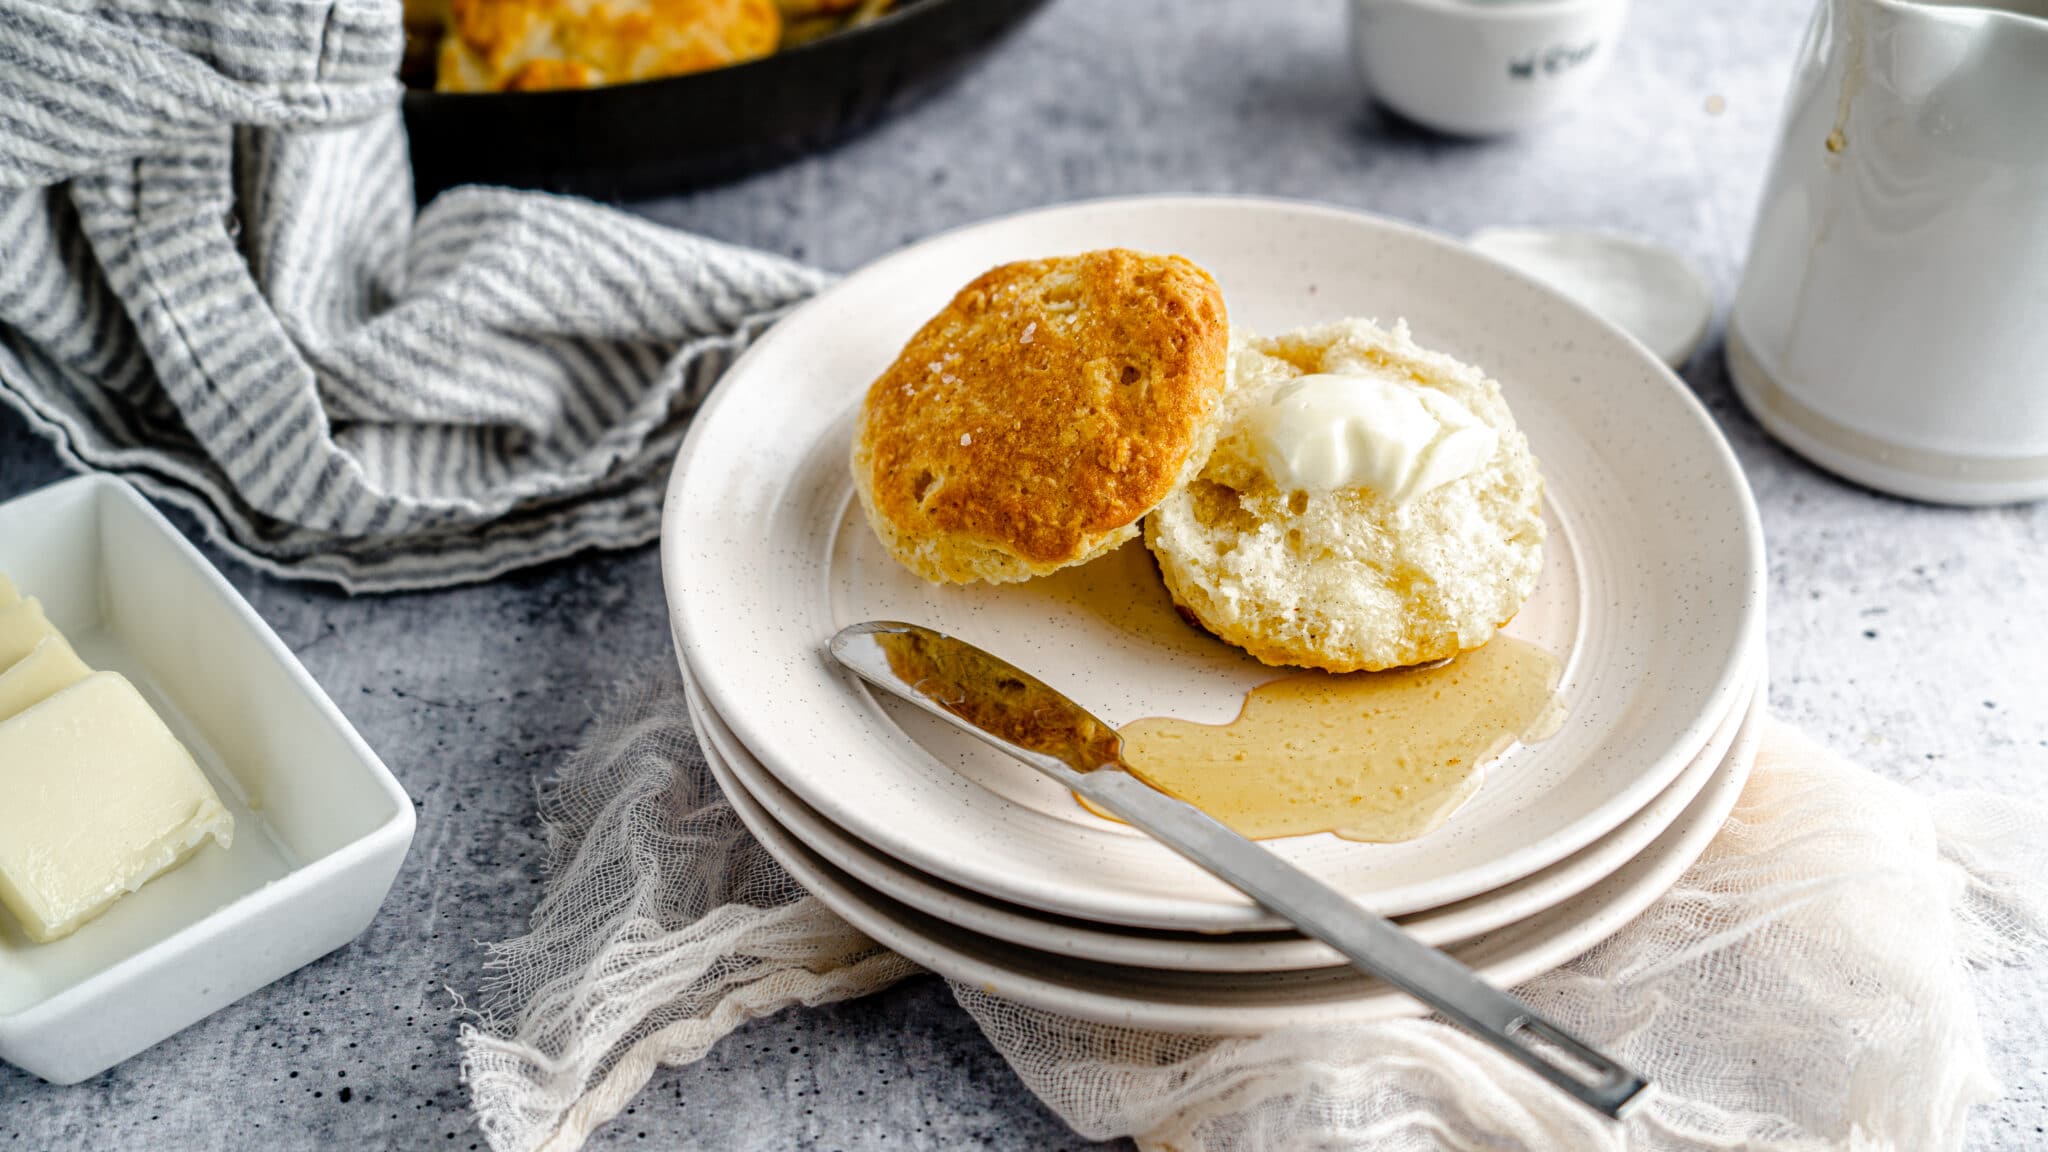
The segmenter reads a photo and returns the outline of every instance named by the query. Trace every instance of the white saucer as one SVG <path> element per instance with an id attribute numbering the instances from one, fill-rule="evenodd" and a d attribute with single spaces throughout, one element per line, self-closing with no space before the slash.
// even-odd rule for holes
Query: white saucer
<path id="1" fill-rule="evenodd" d="M 1613 233 L 1512 228 L 1484 229 L 1468 238 L 1473 248 L 1549 285 L 1618 325 L 1673 368 L 1685 364 L 1704 338 L 1713 315 L 1713 296 L 1702 276 L 1674 251 L 1645 240 Z"/>
<path id="2" fill-rule="evenodd" d="M 1269 973 L 1183 972 L 1102 964 L 998 941 L 925 914 L 871 889 L 819 856 L 779 825 L 740 783 L 714 746 L 704 744 L 707 761 L 742 819 L 773 856 L 828 907 L 885 946 L 935 972 L 1023 1005 L 1088 1021 L 1175 1033 L 1256 1034 L 1289 1027 L 1319 1027 L 1424 1013 L 1421 1005 L 1384 983 L 1348 967 Z M 1653 903 L 1703 852 L 1730 813 L 1755 762 L 1764 710 L 1760 692 L 1741 725 L 1727 759 L 1683 814 L 1633 860 L 1570 900 L 1523 921 L 1447 949 L 1497 986 L 1512 986 L 1558 967 L 1602 941 Z"/>
<path id="3" fill-rule="evenodd" d="M 1763 540 L 1745 480 L 1711 419 L 1682 383 L 1620 331 L 1553 292 L 1453 242 L 1365 215 L 1286 202 L 1230 199 L 1149 199 L 1081 204 L 994 221 L 924 242 L 855 274 L 782 320 L 729 371 L 698 416 L 676 466 L 664 512 L 663 567 L 673 630 L 712 707 L 767 769 L 833 824 L 916 869 L 1007 902 L 1080 919 L 1181 930 L 1222 931 L 1280 927 L 1271 915 L 1145 836 L 1080 810 L 1058 786 L 934 720 L 889 713 L 829 661 L 822 645 L 837 627 L 863 618 L 900 618 L 943 628 L 1017 661 L 1117 724 L 1150 714 L 1223 721 L 1271 670 L 1178 622 L 1142 550 L 1130 549 L 1051 578 L 1001 588 L 928 586 L 888 559 L 849 500 L 848 433 L 857 399 L 911 331 L 974 275 L 1003 260 L 1119 244 L 1189 254 L 1219 277 L 1235 324 L 1269 332 L 1350 314 L 1409 319 L 1419 340 L 1479 364 L 1500 380 L 1543 464 L 1552 533 L 1542 585 L 1509 630 L 1566 658 L 1563 694 L 1573 713 L 1557 737 L 1504 755 L 1477 797 L 1437 832 L 1409 844 L 1361 844 L 1321 835 L 1276 842 L 1276 850 L 1357 900 L 1390 915 L 1437 907 L 1510 884 L 1582 850 L 1643 809 L 1679 775 L 1738 701 L 1764 598 Z"/>
<path id="4" fill-rule="evenodd" d="M 1011 906 L 914 871 L 832 825 L 769 774 L 706 706 L 698 689 L 685 673 L 690 712 L 699 740 L 783 829 L 836 868 L 884 895 L 960 928 L 1024 947 L 1106 964 L 1205 972 L 1274 972 L 1326 967 L 1347 962 L 1329 946 L 1290 932 L 1210 935 L 1106 927 Z M 1723 721 L 1708 745 L 1662 795 L 1603 839 L 1556 865 L 1492 892 L 1401 918 L 1404 927 L 1424 942 L 1443 947 L 1531 917 L 1581 892 L 1634 858 L 1683 812 L 1724 766 L 1738 729 L 1763 691 L 1759 688 Z"/>

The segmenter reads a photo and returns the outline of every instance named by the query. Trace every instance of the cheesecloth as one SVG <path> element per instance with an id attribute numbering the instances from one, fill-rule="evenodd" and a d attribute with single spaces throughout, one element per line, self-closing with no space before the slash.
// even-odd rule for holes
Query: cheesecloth
<path id="1" fill-rule="evenodd" d="M 1227 1152 L 1261 1149 L 1941 1149 L 1961 1146 L 1968 1109 L 1998 1096 L 1979 1029 L 1972 967 L 2019 962 L 2048 939 L 2048 808 L 2008 797 L 1969 792 L 1925 798 L 1838 757 L 1786 726 L 1770 722 L 1756 769 L 1729 821 L 1701 858 L 1661 900 L 1597 949 L 1517 990 L 1542 1012 L 1654 1078 L 1657 1094 L 1620 1126 L 1594 1117 L 1451 1025 L 1428 1018 L 1237 1039 L 1173 1036 L 1084 1023 L 1016 1005 L 956 983 L 952 991 L 1029 1088 L 1085 1138 L 1133 1136 L 1143 1149 Z M 919 970 L 860 934 L 810 896 L 753 840 L 714 782 L 688 723 L 682 687 L 672 666 L 624 687 L 542 793 L 551 874 L 527 935 L 494 946 L 476 1020 L 462 1029 L 463 1070 L 480 1126 L 496 1150 L 573 1149 L 627 1105 L 659 1065 L 693 1062 L 744 1021 L 780 1010 L 873 993 Z"/>

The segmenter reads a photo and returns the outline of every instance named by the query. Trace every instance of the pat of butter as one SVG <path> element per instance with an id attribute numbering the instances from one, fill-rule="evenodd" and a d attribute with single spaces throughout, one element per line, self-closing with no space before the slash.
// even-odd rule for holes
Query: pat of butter
<path id="1" fill-rule="evenodd" d="M 39 601 L 31 597 L 0 609 L 0 670 L 5 670 L 27 656 L 42 640 L 59 634 L 46 618 Z"/>
<path id="2" fill-rule="evenodd" d="M 115 673 L 96 672 L 0 724 L 0 840 L 0 902 L 12 911 L 34 941 L 47 942 L 68 935 L 121 897 L 179 863 L 210 838 L 226 848 L 232 840 L 233 819 L 191 756 L 126 679 Z"/>
<path id="3" fill-rule="evenodd" d="M 0 674 L 0 721 L 4 721 L 89 676 L 92 670 L 77 656 L 64 636 L 52 635 L 44 639 L 26 656 Z"/>
<path id="4" fill-rule="evenodd" d="M 1406 502 L 1481 468 L 1498 450 L 1498 434 L 1460 402 L 1444 392 L 1403 379 L 1377 375 L 1310 374 L 1283 382 L 1265 403 L 1246 414 L 1252 442 L 1266 470 L 1282 491 L 1366 489 L 1396 502 Z"/>

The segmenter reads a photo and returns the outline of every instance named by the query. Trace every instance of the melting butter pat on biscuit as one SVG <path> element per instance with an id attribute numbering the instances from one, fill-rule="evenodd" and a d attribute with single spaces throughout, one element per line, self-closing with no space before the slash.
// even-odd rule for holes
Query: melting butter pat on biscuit
<path id="1" fill-rule="evenodd" d="M 1387 330 L 1366 319 L 1349 319 L 1267 339 L 1248 339 L 1232 364 L 1232 385 L 1217 444 L 1195 478 L 1156 507 L 1146 519 L 1146 539 L 1176 604 L 1209 631 L 1267 663 L 1344 672 L 1396 668 L 1442 660 L 1487 643 L 1532 594 L 1541 570 L 1544 535 L 1539 467 L 1497 384 L 1477 368 L 1417 345 L 1403 323 Z"/>

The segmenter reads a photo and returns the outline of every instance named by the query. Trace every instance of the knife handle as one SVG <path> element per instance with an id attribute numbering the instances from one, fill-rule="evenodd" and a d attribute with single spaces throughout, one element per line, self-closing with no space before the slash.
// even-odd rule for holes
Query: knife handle
<path id="1" fill-rule="evenodd" d="M 1514 996 L 1491 985 L 1446 952 L 1422 943 L 1392 922 L 1370 911 L 1195 807 L 1155 789 L 1118 766 L 1106 766 L 1084 774 L 1063 767 L 1056 775 L 1073 790 L 1156 838 L 1352 960 L 1354 965 L 1420 1000 L 1584 1104 L 1609 1117 L 1621 1117 L 1650 1087 L 1647 1079 L 1569 1033 Z"/>

